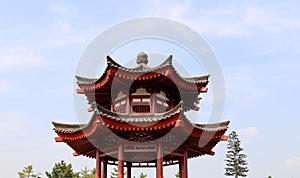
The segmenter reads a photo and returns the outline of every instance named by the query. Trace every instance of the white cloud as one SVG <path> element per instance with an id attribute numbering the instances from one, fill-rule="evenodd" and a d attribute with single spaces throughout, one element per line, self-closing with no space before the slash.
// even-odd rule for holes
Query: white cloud
<path id="1" fill-rule="evenodd" d="M 70 28 L 70 24 L 67 22 L 62 20 L 58 20 L 56 21 L 51 24 L 50 23 L 50 28 L 59 32 L 60 33 L 64 33 L 62 34 L 69 32 L 71 27 Z"/>
<path id="2" fill-rule="evenodd" d="M 0 113 L 0 123 L 1 121 L 0 128 L 0 135 L 5 135 L 9 134 L 10 135 L 14 133 L 22 133 L 25 131 L 23 126 L 24 126 L 23 120 L 25 120 L 27 119 L 23 117 L 25 116 L 22 116 L 16 113 L 8 112 L 3 112 L 5 113 Z"/>
<path id="3" fill-rule="evenodd" d="M 33 54 L 22 54 L 15 52 L 16 53 L 0 54 L 0 70 L 14 69 L 16 68 L 23 67 L 21 68 L 27 67 L 31 67 L 36 66 L 53 64 L 53 62 L 41 58 Z"/>
<path id="4" fill-rule="evenodd" d="M 241 138 L 242 142 L 242 144 L 246 147 L 250 146 L 252 143 L 256 141 L 255 137 L 259 134 L 259 130 L 257 128 L 253 127 L 249 127 L 247 128 L 239 129 L 236 131 L 240 138 Z"/>
<path id="5" fill-rule="evenodd" d="M 235 73 L 225 78 L 226 84 L 226 90 L 228 94 L 227 96 L 231 99 L 239 101 L 247 102 L 256 101 L 256 102 L 260 100 L 264 95 L 264 91 L 256 86 L 255 85 L 252 78 L 242 73 Z"/>
<path id="6" fill-rule="evenodd" d="M 50 23 L 49 27 L 50 31 L 47 38 L 45 40 L 45 44 L 44 42 L 45 47 L 58 47 L 73 44 L 82 44 L 86 43 L 91 39 L 91 35 L 89 35 L 85 30 L 85 33 L 77 33 L 76 30 L 79 27 L 75 28 L 72 26 L 73 22 L 73 18 L 74 20 L 80 16 L 78 8 L 73 4 L 71 3 L 62 2 L 58 2 L 53 4 L 49 7 L 49 10 L 52 14 L 54 18 L 53 19 L 52 23 Z"/>
<path id="7" fill-rule="evenodd" d="M 150 1 L 152 2 L 144 7 L 148 8 L 144 12 L 148 15 L 153 15 L 153 14 L 157 16 L 166 16 L 172 19 L 176 19 L 181 18 L 187 14 L 191 9 L 190 3 L 186 1 L 183 3 L 181 3 L 174 1 L 156 0 L 158 1 Z"/>
<path id="8" fill-rule="evenodd" d="M 7 90 L 11 88 L 11 84 L 9 82 L 5 81 L 0 81 L 0 92 L 6 91 Z"/>
<path id="9" fill-rule="evenodd" d="M 57 47 L 66 45 L 77 44 L 84 44 L 86 43 L 92 38 L 91 35 L 85 34 L 79 34 L 73 35 L 75 34 L 65 34 L 67 35 L 59 36 L 58 36 L 51 38 L 46 39 L 44 45 L 47 47 Z"/>
<path id="10" fill-rule="evenodd" d="M 77 14 L 77 8 L 75 5 L 67 3 L 60 2 L 58 3 L 53 4 L 49 7 L 49 11 L 54 15 L 54 20 L 50 25 L 50 29 L 57 33 L 64 34 L 70 32 L 71 28 L 71 23 L 74 15 Z"/>
<path id="11" fill-rule="evenodd" d="M 201 33 L 212 34 L 219 36 L 249 35 L 248 29 L 244 28 L 237 20 L 232 21 L 230 18 L 233 16 L 237 15 L 239 8 L 235 8 L 231 7 L 219 9 L 212 9 L 208 10 L 198 9 L 190 2 L 182 2 L 180 3 L 176 1 L 154 1 L 156 2 L 147 6 L 146 15 L 149 16 L 153 15 L 170 18 L 187 24 Z M 240 19 L 240 16 L 235 17 Z M 148 7 L 152 5 L 154 7 Z"/>
<path id="12" fill-rule="evenodd" d="M 299 168 L 300 166 L 300 156 L 294 156 L 292 157 L 287 160 L 286 159 L 285 166 L 288 168 Z"/>
<path id="13" fill-rule="evenodd" d="M 228 5 L 227 7 L 207 9 L 196 8 L 198 4 L 193 4 L 196 2 L 184 2 L 180 3 L 176 1 L 164 1 L 160 0 L 148 5 L 145 12 L 147 16 L 153 15 L 170 18 L 187 24 L 202 33 L 214 36 L 224 37 L 231 36 L 243 36 L 256 35 L 260 33 L 281 33 L 287 30 L 294 30 L 296 31 L 300 29 L 300 20 L 283 13 L 278 13 L 278 10 L 270 7 L 261 7 L 250 5 Z"/>
<path id="14" fill-rule="evenodd" d="M 248 128 L 237 130 L 237 133 L 241 136 L 251 137 L 254 136 L 258 135 L 259 132 L 257 128 L 253 127 L 250 127 Z"/>
<path id="15" fill-rule="evenodd" d="M 244 19 L 246 23 L 245 24 L 252 27 L 257 27 L 267 32 L 275 33 L 282 32 L 285 30 L 299 30 L 300 28 L 300 20 L 296 19 L 279 16 L 278 13 L 275 12 L 270 9 L 264 9 L 256 7 L 246 7 L 245 12 Z"/>
<path id="16" fill-rule="evenodd" d="M 59 2 L 61 3 L 52 4 L 49 9 L 50 11 L 51 12 L 57 14 L 64 14 L 68 13 L 68 8 L 65 3 Z"/>

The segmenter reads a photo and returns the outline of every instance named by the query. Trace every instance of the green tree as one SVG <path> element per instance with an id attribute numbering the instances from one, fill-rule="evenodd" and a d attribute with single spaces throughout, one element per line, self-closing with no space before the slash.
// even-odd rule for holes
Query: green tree
<path id="1" fill-rule="evenodd" d="M 90 170 L 86 167 L 79 172 L 80 178 L 95 178 L 96 173 L 96 169 L 94 168 L 91 170 Z"/>
<path id="2" fill-rule="evenodd" d="M 110 178 L 118 178 L 118 169 L 117 168 L 113 168 L 113 169 L 111 173 Z"/>
<path id="3" fill-rule="evenodd" d="M 81 178 L 88 178 L 88 177 L 90 170 L 85 166 L 86 167 L 79 172 L 79 173 L 81 176 Z"/>
<path id="4" fill-rule="evenodd" d="M 243 151 L 243 148 L 241 148 L 241 142 L 238 137 L 237 133 L 234 130 L 233 132 L 229 134 L 229 139 L 228 139 L 226 159 L 227 165 L 226 163 L 227 167 L 224 169 L 226 170 L 225 175 L 228 176 L 235 176 L 235 178 L 238 178 L 239 176 L 244 177 L 246 177 L 246 173 L 249 171 L 247 167 L 246 157 L 248 157 L 240 152 Z"/>
<path id="5" fill-rule="evenodd" d="M 139 176 L 139 178 L 146 178 L 147 176 L 147 174 L 145 174 L 141 173 Z"/>
<path id="6" fill-rule="evenodd" d="M 272 178 L 272 176 L 268 176 L 268 178 Z"/>
<path id="7" fill-rule="evenodd" d="M 79 178 L 79 173 L 75 173 L 72 168 L 72 165 L 70 164 L 66 164 L 66 162 L 62 160 L 60 162 L 56 163 L 55 164 L 53 168 L 51 173 L 46 171 L 45 173 L 48 178 Z"/>
<path id="8" fill-rule="evenodd" d="M 96 174 L 96 168 L 94 168 L 89 172 L 92 172 L 88 175 L 91 176 L 88 178 L 95 178 Z"/>
<path id="9" fill-rule="evenodd" d="M 19 177 L 22 178 L 40 178 L 41 176 L 41 174 L 39 173 L 35 174 L 33 170 L 33 166 L 31 165 L 29 165 L 25 167 L 24 168 L 22 171 L 23 172 L 18 172 Z"/>
<path id="10" fill-rule="evenodd" d="M 147 178 L 147 174 L 141 173 L 139 176 L 139 178 Z M 132 178 L 137 178 L 135 176 Z"/>
<path id="11" fill-rule="evenodd" d="M 118 168 L 114 167 L 111 173 L 110 178 L 118 178 Z M 126 172 L 123 174 L 125 175 L 128 173 Z"/>
<path id="12" fill-rule="evenodd" d="M 180 178 L 180 173 L 178 171 L 175 175 L 176 178 Z"/>

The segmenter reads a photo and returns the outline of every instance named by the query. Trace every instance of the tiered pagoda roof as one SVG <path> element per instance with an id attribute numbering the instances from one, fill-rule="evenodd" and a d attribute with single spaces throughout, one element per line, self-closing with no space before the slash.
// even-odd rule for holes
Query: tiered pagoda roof
<path id="1" fill-rule="evenodd" d="M 94 112 L 88 124 L 68 124 L 53 122 L 54 129 L 58 136 L 54 139 L 58 142 L 64 142 L 70 146 L 74 151 L 74 156 L 82 155 L 96 159 L 97 151 L 100 151 L 102 157 L 112 164 L 116 164 L 119 144 L 124 143 L 125 159 L 138 164 L 132 166 L 143 166 L 139 163 L 148 160 L 147 165 L 151 167 L 152 160 L 156 160 L 157 143 L 163 143 L 163 148 L 164 160 L 166 165 L 171 164 L 179 160 L 186 149 L 188 158 L 198 157 L 206 154 L 210 155 L 214 155 L 213 148 L 220 141 L 228 139 L 224 135 L 228 127 L 229 121 L 222 122 L 211 124 L 203 124 L 191 123 L 184 113 L 189 109 L 198 110 L 199 97 L 200 93 L 206 92 L 209 75 L 186 78 L 179 75 L 172 64 L 172 56 L 169 56 L 166 60 L 156 67 L 151 67 L 147 66 L 146 58 L 141 58 L 139 62 L 139 66 L 135 68 L 127 68 L 120 65 L 109 57 L 107 57 L 107 66 L 102 76 L 95 79 L 81 77 L 77 76 L 79 89 L 76 90 L 80 94 L 85 94 L 90 105 L 89 111 Z M 122 93 L 124 88 L 129 90 L 127 95 Z M 114 81 L 116 88 L 112 89 Z M 116 94 L 111 91 L 117 90 Z"/>
<path id="2" fill-rule="evenodd" d="M 198 77 L 181 77 L 178 73 L 173 65 L 172 58 L 173 58 L 171 54 L 166 60 L 159 65 L 155 67 L 150 67 L 143 63 L 139 64 L 139 66 L 135 68 L 130 68 L 124 67 L 116 62 L 109 56 L 107 56 L 107 66 L 104 72 L 101 77 L 95 79 L 76 76 L 80 89 L 77 90 L 78 93 L 81 93 L 86 95 L 90 103 L 95 102 L 98 98 L 102 98 L 100 100 L 104 101 L 111 98 L 112 93 L 111 92 L 113 85 L 117 86 L 121 86 L 124 88 L 128 87 L 127 84 L 139 85 L 143 85 L 147 88 L 153 88 L 153 86 L 159 85 L 159 87 L 166 91 L 175 89 L 179 91 L 173 95 L 177 95 L 180 91 L 181 99 L 184 103 L 183 106 L 184 110 L 199 110 L 198 104 L 200 99 L 198 96 L 200 93 L 207 92 L 206 86 L 208 82 L 209 75 L 206 75 Z M 170 98 L 174 98 L 176 96 L 170 96 Z M 180 97 L 177 102 L 178 104 L 180 101 Z M 101 101 L 97 101 L 97 103 L 101 103 Z M 172 93 L 168 93 L 169 95 L 174 94 Z"/>

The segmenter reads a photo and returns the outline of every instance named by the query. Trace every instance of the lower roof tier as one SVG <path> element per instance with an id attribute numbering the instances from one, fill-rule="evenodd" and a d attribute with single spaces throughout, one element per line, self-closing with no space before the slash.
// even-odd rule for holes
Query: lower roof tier
<path id="1" fill-rule="evenodd" d="M 101 151 L 102 156 L 109 160 L 114 161 L 117 157 L 118 145 L 123 144 L 125 151 L 125 156 L 133 162 L 144 162 L 152 159 L 153 154 L 157 151 L 157 144 L 163 144 L 164 160 L 177 160 L 182 153 L 184 148 L 188 148 L 188 158 L 206 155 L 204 154 L 213 155 L 212 148 L 220 141 L 226 139 L 225 133 L 228 127 L 229 121 L 222 122 L 211 124 L 195 124 L 190 122 L 185 116 L 180 105 L 167 113 L 161 113 L 154 116 L 141 116 L 134 118 L 127 116 L 123 118 L 119 115 L 114 115 L 105 110 L 101 110 L 96 111 L 88 124 L 66 124 L 53 122 L 55 128 L 54 129 L 58 136 L 54 139 L 58 142 L 64 142 L 70 146 L 75 151 L 74 155 L 83 155 L 89 157 L 95 158 L 97 150 Z"/>

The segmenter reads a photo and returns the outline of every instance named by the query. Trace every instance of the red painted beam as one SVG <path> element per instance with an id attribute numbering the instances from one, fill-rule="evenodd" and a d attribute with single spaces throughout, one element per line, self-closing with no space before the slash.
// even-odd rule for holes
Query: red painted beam
<path id="1" fill-rule="evenodd" d="M 224 135 L 222 135 L 220 140 L 223 141 L 227 141 L 228 140 L 228 136 Z"/>
<path id="2" fill-rule="evenodd" d="M 179 118 L 176 122 L 175 127 L 182 127 L 183 125 L 183 121 L 180 119 Z"/>
<path id="3" fill-rule="evenodd" d="M 63 138 L 61 137 L 55 137 L 55 141 L 58 142 L 64 142 Z"/>
<path id="4" fill-rule="evenodd" d="M 210 150 L 209 155 L 214 156 L 215 154 L 215 152 L 211 151 Z"/>
<path id="5" fill-rule="evenodd" d="M 76 89 L 77 94 L 85 94 L 85 93 L 84 89 L 78 88 L 80 89 Z"/>
<path id="6" fill-rule="evenodd" d="M 209 89 L 205 87 L 201 87 L 200 92 L 207 92 L 208 90 Z"/>
<path id="7" fill-rule="evenodd" d="M 74 157 L 81 155 L 79 153 L 75 152 L 74 151 L 73 156 L 76 156 Z"/>

